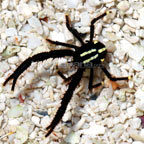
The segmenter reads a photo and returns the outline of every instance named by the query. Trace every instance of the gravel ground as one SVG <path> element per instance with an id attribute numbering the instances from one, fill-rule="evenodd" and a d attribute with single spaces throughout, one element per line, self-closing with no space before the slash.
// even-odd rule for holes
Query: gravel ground
<path id="1" fill-rule="evenodd" d="M 144 144 L 144 72 L 143 68 L 144 64 L 144 1 L 142 0 L 77 0 L 16 0 L 1 0 L 0 7 L 0 97 L 0 144 Z M 56 70 L 56 66 L 67 76 L 72 74 L 75 70 L 67 65 L 72 58 L 50 59 L 38 63 L 34 63 L 21 75 L 16 84 L 14 92 L 11 92 L 12 80 L 3 88 L 3 83 L 10 74 L 27 58 L 37 53 L 63 48 L 62 47 L 53 45 L 47 42 L 46 38 L 76 45 L 80 44 L 67 29 L 65 23 L 65 15 L 68 14 L 72 22 L 73 27 L 80 33 L 84 35 L 84 40 L 89 40 L 89 28 L 91 20 L 108 10 L 113 11 L 95 24 L 95 33 L 94 40 L 97 40 L 105 44 L 109 52 L 107 57 L 108 61 L 106 65 L 111 74 L 116 77 L 128 76 L 132 76 L 131 80 L 114 83 L 110 82 L 104 75 L 102 76 L 99 68 L 95 73 L 95 81 L 99 80 L 103 77 L 105 79 L 103 87 L 95 89 L 91 92 L 87 91 L 89 71 L 86 71 L 81 82 L 75 91 L 72 99 L 62 120 L 57 126 L 49 137 L 45 138 L 46 128 L 54 117 L 56 112 L 60 105 L 61 99 L 68 86 L 58 75 Z"/>

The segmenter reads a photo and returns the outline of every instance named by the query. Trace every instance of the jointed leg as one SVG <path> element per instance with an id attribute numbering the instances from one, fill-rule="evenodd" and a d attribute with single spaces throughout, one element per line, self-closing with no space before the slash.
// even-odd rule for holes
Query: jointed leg
<path id="1" fill-rule="evenodd" d="M 80 48 L 74 45 L 61 42 L 57 41 L 53 41 L 49 39 L 46 39 L 47 41 L 53 44 L 58 45 L 65 46 L 71 48 L 77 49 Z"/>
<path id="2" fill-rule="evenodd" d="M 74 53 L 72 50 L 55 50 L 53 51 L 47 52 L 43 52 L 35 55 L 31 57 L 30 57 L 23 62 L 13 73 L 13 74 L 9 76 L 6 80 L 3 85 L 7 85 L 6 84 L 9 80 L 13 79 L 12 90 L 14 90 L 15 85 L 18 78 L 32 63 L 33 62 L 37 62 L 45 60 L 49 58 L 55 58 L 67 56 L 73 56 L 73 52 Z"/>
<path id="3" fill-rule="evenodd" d="M 56 114 L 50 125 L 47 127 L 47 130 L 49 130 L 47 134 L 46 133 L 46 137 L 50 135 L 53 130 L 60 121 L 62 118 L 65 112 L 69 102 L 70 102 L 71 99 L 74 91 L 79 83 L 82 77 L 84 69 L 78 69 L 78 70 L 73 76 L 73 78 L 70 83 L 68 89 L 64 95 L 64 97 L 62 99 L 61 105 Z"/>
<path id="4" fill-rule="evenodd" d="M 106 11 L 105 13 L 101 15 L 96 18 L 95 18 L 91 21 L 90 30 L 90 41 L 92 42 L 93 41 L 94 33 L 94 23 L 108 14 L 107 13 Z"/>
<path id="5" fill-rule="evenodd" d="M 113 78 L 109 72 L 108 72 L 106 68 L 103 67 L 102 69 L 103 71 L 110 80 L 114 81 L 123 80 L 127 80 L 131 78 L 129 77 L 123 77 Z"/>
<path id="6" fill-rule="evenodd" d="M 77 31 L 70 26 L 69 18 L 67 14 L 66 16 L 66 25 L 69 31 L 79 40 L 82 45 L 84 44 L 83 40 L 82 40 Z"/>
<path id="7" fill-rule="evenodd" d="M 92 88 L 95 88 L 103 84 L 101 83 L 103 82 L 97 83 L 99 84 L 92 85 L 93 83 L 93 69 L 94 68 L 90 69 L 90 75 L 89 82 L 89 86 L 88 87 L 90 91 Z"/>
<path id="8" fill-rule="evenodd" d="M 63 79 L 64 79 L 65 82 L 70 81 L 72 79 L 73 75 L 69 76 L 70 77 L 66 77 L 62 74 L 63 73 L 59 71 L 57 72 L 59 76 Z"/>

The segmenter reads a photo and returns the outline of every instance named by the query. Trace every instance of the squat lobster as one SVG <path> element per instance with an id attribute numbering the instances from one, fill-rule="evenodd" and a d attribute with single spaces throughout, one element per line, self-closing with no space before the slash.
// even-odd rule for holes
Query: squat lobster
<path id="1" fill-rule="evenodd" d="M 43 52 L 35 55 L 27 59 L 14 71 L 12 75 L 9 76 L 6 80 L 3 85 L 6 85 L 9 80 L 13 79 L 12 90 L 14 90 L 15 85 L 18 78 L 33 62 L 37 62 L 45 60 L 49 58 L 60 58 L 65 56 L 69 56 L 73 57 L 73 64 L 78 66 L 77 70 L 74 74 L 67 78 L 59 71 L 58 73 L 65 81 L 69 80 L 70 81 L 69 86 L 62 99 L 61 105 L 56 114 L 50 125 L 47 128 L 48 132 L 46 135 L 46 137 L 50 135 L 53 130 L 60 121 L 61 120 L 72 97 L 73 93 L 80 81 L 85 70 L 85 69 L 89 68 L 90 70 L 89 86 L 87 87 L 90 89 L 100 86 L 103 83 L 101 82 L 97 84 L 93 85 L 93 74 L 94 66 L 96 65 L 98 66 L 102 64 L 105 59 L 107 52 L 105 45 L 100 42 L 96 41 L 93 41 L 94 33 L 94 23 L 108 14 L 110 12 L 105 12 L 105 13 L 96 18 L 95 18 L 91 21 L 90 30 L 90 37 L 89 41 L 84 42 L 81 38 L 79 34 L 76 30 L 71 27 L 69 20 L 68 15 L 66 15 L 66 25 L 68 29 L 78 40 L 81 44 L 81 47 L 70 44 L 56 41 L 54 41 L 47 39 L 48 42 L 57 45 L 65 46 L 73 49 L 67 49 L 55 50 L 48 52 Z M 113 81 L 122 80 L 127 80 L 131 78 L 129 77 L 121 77 L 115 78 L 111 76 L 111 75 L 104 66 L 100 67 L 105 74 L 109 79 Z"/>

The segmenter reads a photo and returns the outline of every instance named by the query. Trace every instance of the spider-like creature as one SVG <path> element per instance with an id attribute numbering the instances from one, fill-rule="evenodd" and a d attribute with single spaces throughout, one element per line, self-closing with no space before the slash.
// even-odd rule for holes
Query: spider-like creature
<path id="1" fill-rule="evenodd" d="M 13 74 L 8 77 L 4 83 L 5 86 L 9 80 L 13 79 L 12 89 L 10 90 L 14 90 L 15 85 L 18 78 L 33 62 L 37 62 L 45 60 L 49 58 L 58 58 L 62 57 L 69 56 L 73 57 L 73 65 L 77 64 L 78 68 L 76 72 L 74 74 L 67 78 L 59 71 L 58 73 L 65 81 L 69 81 L 69 85 L 67 90 L 64 95 L 61 102 L 61 105 L 56 114 L 50 125 L 46 128 L 48 131 L 46 135 L 46 137 L 50 135 L 53 130 L 60 121 L 61 120 L 72 97 L 73 93 L 80 81 L 85 70 L 86 68 L 87 70 L 87 65 L 91 65 L 91 67 L 89 67 L 90 71 L 89 86 L 88 85 L 89 90 L 96 87 L 101 86 L 102 82 L 93 85 L 93 77 L 94 65 L 100 66 L 103 62 L 107 53 L 107 51 L 105 45 L 100 42 L 94 41 L 93 42 L 94 32 L 94 25 L 96 21 L 102 18 L 108 14 L 110 12 L 106 12 L 91 21 L 90 30 L 90 37 L 89 41 L 84 42 L 81 38 L 79 33 L 74 29 L 72 27 L 70 23 L 68 15 L 66 15 L 66 25 L 68 29 L 78 40 L 81 44 L 81 47 L 70 44 L 56 41 L 49 40 L 51 39 L 45 39 L 49 42 L 56 45 L 66 46 L 73 49 L 67 49 L 53 50 L 49 52 L 45 52 L 39 53 L 25 60 L 13 73 Z M 109 79 L 113 81 L 122 80 L 127 80 L 131 77 L 122 77 L 114 78 L 107 70 L 104 66 L 100 67 L 105 74 Z"/>

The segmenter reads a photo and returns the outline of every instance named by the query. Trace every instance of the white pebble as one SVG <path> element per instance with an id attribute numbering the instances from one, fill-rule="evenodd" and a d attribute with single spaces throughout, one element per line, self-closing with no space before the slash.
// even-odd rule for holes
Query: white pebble
<path id="1" fill-rule="evenodd" d="M 138 30 L 136 30 L 136 36 L 138 36 L 142 38 L 144 38 L 144 30 L 142 29 Z"/>
<path id="2" fill-rule="evenodd" d="M 84 12 L 80 14 L 81 22 L 82 26 L 89 26 L 90 24 L 90 17 L 88 13 L 89 12 Z"/>
<path id="3" fill-rule="evenodd" d="M 62 10 L 65 8 L 65 0 L 55 0 L 53 1 L 55 8 Z"/>
<path id="4" fill-rule="evenodd" d="M 114 125 L 114 119 L 110 117 L 110 118 L 105 119 L 105 124 L 106 124 L 108 128 L 112 128 Z"/>
<path id="5" fill-rule="evenodd" d="M 98 104 L 100 112 L 101 111 L 106 111 L 107 108 L 109 103 L 108 102 L 104 97 L 100 96 L 97 100 L 96 103 Z"/>
<path id="6" fill-rule="evenodd" d="M 38 47 L 42 44 L 41 40 L 37 37 L 33 35 L 31 35 L 28 37 L 28 41 L 27 46 L 29 49 L 34 49 Z"/>
<path id="7" fill-rule="evenodd" d="M 79 1 L 80 0 L 66 0 L 66 5 L 67 3 L 68 8 L 77 8 Z"/>
<path id="8" fill-rule="evenodd" d="M 57 83 L 57 77 L 55 76 L 51 76 L 50 78 L 50 82 L 52 87 L 56 87 Z"/>
<path id="9" fill-rule="evenodd" d="M 8 28 L 8 30 L 7 28 L 5 32 L 6 36 L 16 36 L 17 34 L 17 30 L 14 28 Z"/>
<path id="10" fill-rule="evenodd" d="M 89 2 L 87 3 L 91 6 L 89 7 L 94 7 L 100 5 L 102 3 L 101 0 L 88 0 L 85 2 Z"/>
<path id="11" fill-rule="evenodd" d="M 99 134 L 103 135 L 105 132 L 106 128 L 104 126 L 96 124 L 97 123 L 91 122 L 90 121 L 90 125 L 89 129 L 85 130 L 84 129 L 84 133 L 89 135 L 92 136 L 99 135 Z"/>
<path id="12" fill-rule="evenodd" d="M 35 132 L 34 130 L 29 136 L 30 139 L 35 139 L 35 138 L 37 134 L 36 130 Z"/>
<path id="13" fill-rule="evenodd" d="M 128 34 L 130 33 L 128 32 L 136 32 L 136 29 L 129 26 L 129 25 L 126 24 L 122 27 L 122 31 Z"/>
<path id="14" fill-rule="evenodd" d="M 142 8 L 138 10 L 139 15 L 140 13 L 139 17 L 138 22 L 141 27 L 144 27 L 144 8 Z"/>
<path id="15" fill-rule="evenodd" d="M 122 113 L 121 113 L 118 118 L 120 119 L 118 120 L 122 123 L 126 122 L 125 121 L 128 117 L 126 114 Z"/>
<path id="16" fill-rule="evenodd" d="M 123 20 L 119 18 L 114 18 L 113 22 L 120 25 L 123 25 Z"/>
<path id="17" fill-rule="evenodd" d="M 23 111 L 23 107 L 20 105 L 18 105 L 12 108 L 8 111 L 8 117 L 13 118 L 20 117 L 22 115 Z"/>
<path id="18" fill-rule="evenodd" d="M 46 116 L 41 119 L 41 124 L 42 128 L 46 128 L 50 123 L 51 122 L 49 116 Z"/>
<path id="19" fill-rule="evenodd" d="M 116 24 L 115 23 L 112 27 L 113 31 L 114 32 L 118 33 L 120 30 L 120 25 Z"/>
<path id="20" fill-rule="evenodd" d="M 38 32 L 36 33 L 43 34 L 43 29 L 39 19 L 37 17 L 33 16 L 32 17 L 28 19 L 28 21 L 29 25 L 37 31 Z"/>
<path id="21" fill-rule="evenodd" d="M 19 51 L 18 55 L 21 61 L 23 61 L 30 56 L 30 55 L 32 51 L 31 49 L 26 48 L 22 48 L 20 52 Z"/>
<path id="22" fill-rule="evenodd" d="M 143 137 L 140 135 L 139 134 L 137 130 L 130 130 L 129 133 L 130 137 L 134 139 L 136 141 L 140 141 L 144 142 L 144 137 Z"/>
<path id="23" fill-rule="evenodd" d="M 74 125 L 73 129 L 74 131 L 78 131 L 83 125 L 85 123 L 86 119 L 87 118 L 83 117 Z"/>
<path id="24" fill-rule="evenodd" d="M 64 42 L 65 42 L 65 38 L 64 33 L 59 32 L 59 33 L 55 31 L 51 32 L 50 33 L 50 39 L 57 41 Z"/>
<path id="25" fill-rule="evenodd" d="M 133 60 L 132 60 L 131 64 L 132 68 L 136 71 L 142 71 L 143 67 L 142 65 Z"/>
<path id="26" fill-rule="evenodd" d="M 128 115 L 132 117 L 133 116 L 136 114 L 136 108 L 134 107 L 130 107 L 126 109 L 128 110 L 127 111 Z"/>
<path id="27" fill-rule="evenodd" d="M 40 126 L 40 118 L 36 116 L 32 116 L 32 121 L 36 126 Z"/>
<path id="28" fill-rule="evenodd" d="M 142 100 L 138 100 L 136 103 L 137 109 L 142 110 L 140 111 L 144 111 L 144 101 Z"/>
<path id="29" fill-rule="evenodd" d="M 8 62 L 11 64 L 16 64 L 20 61 L 19 60 L 17 56 L 13 56 L 13 57 L 8 58 Z"/>
<path id="30" fill-rule="evenodd" d="M 123 11 L 127 11 L 129 9 L 130 5 L 128 1 L 121 1 L 117 6 L 119 10 Z"/>
<path id="31" fill-rule="evenodd" d="M 117 117 L 120 113 L 119 107 L 118 104 L 114 103 L 113 103 L 109 105 L 108 110 L 111 114 L 111 115 L 115 117 L 116 115 Z"/>
<path id="32" fill-rule="evenodd" d="M 64 122 L 65 122 L 71 119 L 72 115 L 73 114 L 69 111 L 65 113 L 62 119 Z"/>
<path id="33" fill-rule="evenodd" d="M 2 9 L 6 9 L 7 8 L 9 4 L 9 0 L 4 0 L 0 3 L 2 3 L 1 6 L 2 4 Z"/>
<path id="34" fill-rule="evenodd" d="M 0 72 L 3 73 L 4 73 L 10 68 L 8 63 L 6 61 L 2 61 L 1 63 L 0 61 Z"/>
<path id="35" fill-rule="evenodd" d="M 0 111 L 4 111 L 5 109 L 5 103 L 0 103 Z"/>
<path id="36" fill-rule="evenodd" d="M 8 123 L 10 124 L 8 125 L 17 126 L 21 123 L 16 119 L 10 119 Z"/>
<path id="37" fill-rule="evenodd" d="M 130 43 L 134 44 L 138 42 L 139 41 L 139 37 L 135 36 L 130 36 L 129 34 L 125 34 L 127 35 L 124 35 L 125 39 L 129 41 Z"/>
<path id="38" fill-rule="evenodd" d="M 28 130 L 20 126 L 18 126 L 16 132 L 15 137 L 18 141 L 19 139 L 19 144 L 22 144 L 26 142 L 28 138 Z"/>
<path id="39" fill-rule="evenodd" d="M 121 50 L 122 48 L 127 54 L 128 52 L 129 57 L 130 57 L 136 61 L 137 62 L 139 62 L 144 56 L 144 50 L 142 46 L 138 45 L 133 45 L 129 42 L 126 40 L 121 40 L 120 43 Z"/>
<path id="40" fill-rule="evenodd" d="M 18 13 L 25 17 L 26 18 L 28 18 L 32 16 L 32 12 L 30 6 L 27 4 L 23 3 L 17 6 Z"/>
<path id="41" fill-rule="evenodd" d="M 80 135 L 79 134 L 75 132 L 71 132 L 71 133 L 67 135 L 64 141 L 67 143 L 74 144 L 80 143 Z"/>
<path id="42" fill-rule="evenodd" d="M 29 72 L 25 74 L 24 77 L 26 81 L 27 84 L 30 84 L 32 80 L 33 80 L 35 76 L 33 72 Z"/>
<path id="43" fill-rule="evenodd" d="M 141 100 L 142 101 L 144 101 L 144 96 L 143 98 L 144 94 L 144 90 L 140 88 L 139 87 L 135 93 L 135 97 Z"/>
<path id="44" fill-rule="evenodd" d="M 95 27 L 95 32 L 97 35 L 101 33 L 102 29 L 102 24 L 101 23 L 97 23 L 97 25 Z"/>
<path id="45" fill-rule="evenodd" d="M 40 104 L 41 102 L 42 97 L 42 93 L 41 93 L 38 91 L 34 91 L 33 93 L 34 99 L 33 100 L 36 104 Z"/>
<path id="46" fill-rule="evenodd" d="M 138 28 L 139 26 L 139 22 L 137 20 L 128 18 L 125 18 L 124 21 L 126 24 L 134 28 Z"/>
<path id="47" fill-rule="evenodd" d="M 106 34 L 105 35 L 108 40 L 113 41 L 117 41 L 118 39 L 118 38 L 115 33 L 111 32 L 106 32 Z"/>
<path id="48" fill-rule="evenodd" d="M 141 126 L 141 122 L 140 118 L 134 118 L 130 120 L 130 127 L 133 129 L 137 129 Z"/>

